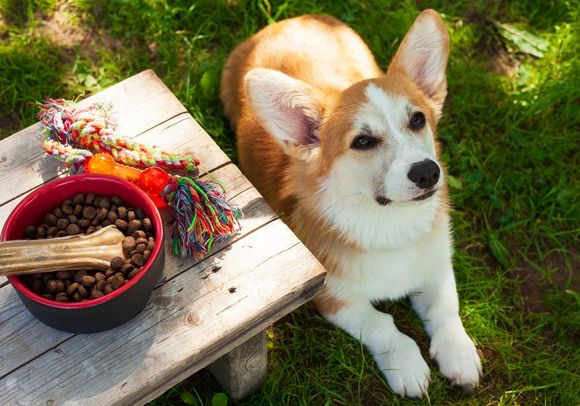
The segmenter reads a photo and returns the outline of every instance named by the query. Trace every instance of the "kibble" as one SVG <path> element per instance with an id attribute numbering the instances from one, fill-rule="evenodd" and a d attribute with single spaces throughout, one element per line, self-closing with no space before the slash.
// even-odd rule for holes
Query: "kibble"
<path id="1" fill-rule="evenodd" d="M 111 207 L 111 203 L 110 199 L 106 197 L 102 197 L 99 202 L 99 207 L 103 208 L 108 209 Z"/>
<path id="2" fill-rule="evenodd" d="M 84 275 L 81 279 L 81 283 L 86 287 L 92 287 L 94 284 L 95 286 L 96 281 L 95 277 L 90 275 Z"/>
<path id="3" fill-rule="evenodd" d="M 51 213 L 49 213 L 45 216 L 44 221 L 45 223 L 51 226 L 55 226 L 58 219 L 58 218 L 55 214 Z"/>
<path id="4" fill-rule="evenodd" d="M 106 282 L 103 278 L 103 280 L 98 280 L 96 284 L 95 285 L 95 289 L 100 290 L 98 291 L 103 291 L 104 288 L 106 284 Z"/>
<path id="5" fill-rule="evenodd" d="M 79 283 L 81 282 L 83 276 L 88 274 L 89 273 L 85 270 L 80 270 L 76 272 L 73 278 L 74 278 L 75 281 Z"/>
<path id="6" fill-rule="evenodd" d="M 89 292 L 85 286 L 81 284 L 79 284 L 78 288 L 78 292 L 82 298 L 86 298 L 88 297 L 90 293 Z"/>
<path id="7" fill-rule="evenodd" d="M 97 215 L 95 218 L 97 222 L 102 222 L 106 218 L 108 214 L 108 210 L 105 208 L 101 208 L 97 210 Z"/>
<path id="8" fill-rule="evenodd" d="M 76 224 L 80 227 L 84 229 L 86 229 L 90 226 L 90 222 L 91 223 L 89 219 L 84 219 L 82 218 L 78 220 Z"/>
<path id="9" fill-rule="evenodd" d="M 57 290 L 56 281 L 55 279 L 51 279 L 47 281 L 46 286 L 46 292 L 49 293 L 55 293 Z"/>
<path id="10" fill-rule="evenodd" d="M 62 209 L 63 214 L 68 215 L 69 215 L 73 214 L 74 210 L 73 206 L 70 204 L 63 204 Z"/>
<path id="11" fill-rule="evenodd" d="M 53 227 L 49 227 L 47 231 L 47 237 L 51 237 L 51 238 L 55 236 L 58 231 L 58 228 L 55 226 L 51 226 Z"/>
<path id="12" fill-rule="evenodd" d="M 71 296 L 75 293 L 76 293 L 79 286 L 79 283 L 75 282 L 72 282 L 67 289 L 66 294 L 67 292 L 67 295 Z"/>
<path id="13" fill-rule="evenodd" d="M 153 227 L 151 220 L 148 218 L 144 218 L 142 222 L 143 224 L 144 229 L 147 231 L 152 231 Z"/>
<path id="14" fill-rule="evenodd" d="M 94 299 L 101 297 L 105 295 L 102 291 L 95 289 L 96 290 L 92 290 L 91 293 L 90 297 Z"/>
<path id="15" fill-rule="evenodd" d="M 69 220 L 65 218 L 61 218 L 59 219 L 58 219 L 56 224 L 58 229 L 63 230 L 65 230 L 69 224 Z"/>
<path id="16" fill-rule="evenodd" d="M 142 254 L 136 253 L 138 254 L 134 254 L 131 258 L 131 263 L 136 267 L 140 267 L 144 265 L 145 261 L 145 260 Z"/>
<path id="17" fill-rule="evenodd" d="M 108 269 L 101 271 L 78 270 L 26 275 L 21 279 L 29 289 L 46 299 L 61 302 L 81 302 L 105 296 L 120 288 L 136 275 L 147 261 L 155 245 L 155 240 L 152 234 L 153 226 L 150 219 L 146 217 L 145 211 L 141 208 L 130 207 L 118 196 L 107 197 L 89 193 L 77 193 L 71 199 L 67 199 L 44 216 L 40 225 L 29 225 L 23 230 L 25 238 L 34 239 L 51 238 L 82 234 L 90 234 L 112 223 L 125 235 L 122 243 L 125 258 L 117 257 L 112 260 Z"/>
<path id="18" fill-rule="evenodd" d="M 135 249 L 136 247 L 136 242 L 134 238 L 130 236 L 126 237 L 125 237 L 122 242 L 122 247 L 125 252 L 128 253 Z"/>
<path id="19" fill-rule="evenodd" d="M 79 204 L 83 204 L 85 201 L 85 195 L 82 193 L 78 193 L 74 195 L 72 201 L 75 205 Z"/>
<path id="20" fill-rule="evenodd" d="M 121 219 L 119 219 L 114 222 L 115 226 L 120 230 L 125 233 L 128 229 L 128 225 L 129 226 L 127 222 Z"/>
<path id="21" fill-rule="evenodd" d="M 124 263 L 124 259 L 121 257 L 116 257 L 112 259 L 110 263 L 111 269 L 116 270 L 120 270 Z"/>
<path id="22" fill-rule="evenodd" d="M 91 220 L 95 218 L 97 213 L 96 209 L 94 207 L 90 206 L 85 206 L 82 212 L 83 213 L 83 217 L 89 220 Z"/>
<path id="23" fill-rule="evenodd" d="M 30 239 L 36 238 L 37 234 L 37 227 L 30 225 L 25 228 L 25 238 Z"/>
<path id="24" fill-rule="evenodd" d="M 126 263 L 122 266 L 121 271 L 122 273 L 126 275 L 132 272 L 135 268 L 132 263 Z"/>
<path id="25" fill-rule="evenodd" d="M 81 228 L 76 224 L 69 224 L 66 228 L 66 233 L 69 235 L 76 235 L 81 233 Z"/>
<path id="26" fill-rule="evenodd" d="M 140 270 L 141 269 L 135 268 L 127 275 L 128 280 L 129 279 L 132 279 Z"/>
<path id="27" fill-rule="evenodd" d="M 118 218 L 118 214 L 114 211 L 110 210 L 107 216 L 107 220 L 112 224 L 116 222 Z"/>
<path id="28" fill-rule="evenodd" d="M 117 208 L 117 212 L 120 219 L 126 220 L 127 218 L 127 210 L 125 207 L 121 206 Z"/>
<path id="29" fill-rule="evenodd" d="M 114 289 L 112 290 L 116 290 L 120 288 L 125 282 L 125 280 L 123 276 L 121 276 L 117 275 L 117 276 L 112 277 L 111 286 Z"/>
<path id="30" fill-rule="evenodd" d="M 94 193 L 88 193 L 85 198 L 84 204 L 89 205 L 91 205 L 93 202 L 96 196 Z"/>
<path id="31" fill-rule="evenodd" d="M 134 232 L 142 228 L 143 226 L 141 221 L 136 219 L 129 221 L 128 232 L 128 233 L 132 235 Z"/>
<path id="32" fill-rule="evenodd" d="M 44 225 L 43 225 L 39 227 L 38 226 L 36 234 L 36 238 L 41 239 L 43 239 L 47 237 L 47 227 Z"/>

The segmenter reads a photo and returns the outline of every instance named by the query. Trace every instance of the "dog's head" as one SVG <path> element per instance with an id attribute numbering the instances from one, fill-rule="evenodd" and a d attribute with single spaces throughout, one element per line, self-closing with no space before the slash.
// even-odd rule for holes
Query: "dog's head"
<path id="1" fill-rule="evenodd" d="M 437 206 L 437 193 L 443 185 L 443 174 L 435 149 L 435 131 L 446 94 L 446 69 L 449 45 L 449 39 L 443 22 L 436 12 L 428 9 L 419 15 L 402 42 L 385 76 L 356 83 L 331 99 L 305 83 L 277 71 L 254 68 L 246 77 L 249 100 L 262 124 L 280 143 L 285 151 L 316 173 L 322 195 L 321 202 L 325 216 L 345 232 L 359 234 L 352 228 L 367 229 L 355 238 L 365 240 L 365 246 L 375 245 L 372 241 L 378 239 L 376 246 L 396 246 L 395 241 L 383 241 L 379 235 L 384 224 L 383 219 L 395 228 L 400 220 L 402 229 L 416 222 L 428 223 L 424 227 L 416 226 L 418 232 L 429 227 Z M 360 224 L 364 217 L 369 219 L 366 226 Z"/>

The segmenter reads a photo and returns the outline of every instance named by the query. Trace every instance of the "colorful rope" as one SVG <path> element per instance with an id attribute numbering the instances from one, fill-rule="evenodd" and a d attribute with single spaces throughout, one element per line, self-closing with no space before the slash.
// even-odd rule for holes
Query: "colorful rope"
<path id="1" fill-rule="evenodd" d="M 73 174 L 82 172 L 82 161 L 89 156 L 86 151 L 82 153 L 78 151 L 84 149 L 93 153 L 104 152 L 111 154 L 117 161 L 125 164 L 144 168 L 154 166 L 172 170 L 195 172 L 200 162 L 190 154 L 164 151 L 160 149 L 135 142 L 118 134 L 114 129 L 115 125 L 111 120 L 108 113 L 111 108 L 100 103 L 92 104 L 86 107 L 81 107 L 76 103 L 62 99 L 46 99 L 44 104 L 40 105 L 41 110 L 37 115 L 45 130 L 44 148 L 47 153 L 60 160 L 64 160 L 67 167 Z"/>
<path id="2" fill-rule="evenodd" d="M 176 220 L 169 231 L 172 239 L 172 249 L 175 255 L 185 256 L 189 255 L 200 257 L 211 251 L 213 243 L 222 241 L 239 227 L 238 219 L 243 215 L 237 206 L 231 206 L 224 198 L 223 188 L 220 184 L 212 182 L 197 182 L 185 177 L 181 177 L 168 184 L 163 193 L 165 199 L 174 209 L 176 213 Z"/>

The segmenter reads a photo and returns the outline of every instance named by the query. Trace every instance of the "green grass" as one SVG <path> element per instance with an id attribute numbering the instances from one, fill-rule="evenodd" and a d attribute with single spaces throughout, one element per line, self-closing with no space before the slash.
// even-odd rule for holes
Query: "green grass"
<path id="1" fill-rule="evenodd" d="M 393 396 L 371 358 L 358 342 L 327 323 L 308 305 L 278 322 L 270 330 L 269 377 L 262 391 L 248 400 L 246 404 L 359 404 L 580 405 L 580 279 L 579 275 L 580 185 L 578 181 L 580 124 L 580 35 L 573 23 L 580 20 L 578 1 L 530 0 L 517 2 L 451 1 L 252 1 L 185 1 L 0 0 L 0 139 L 34 122 L 35 108 L 28 103 L 46 96 L 68 97 L 95 92 L 144 69 L 153 68 L 227 154 L 235 157 L 234 138 L 223 116 L 218 96 L 219 76 L 224 60 L 236 44 L 272 21 L 306 13 L 328 13 L 351 24 L 369 44 L 381 65 L 385 67 L 418 11 L 430 6 L 443 14 L 450 31 L 452 46 L 448 72 L 449 94 L 439 132 L 450 177 L 456 247 L 454 259 L 464 324 L 482 352 L 485 374 L 480 388 L 472 395 L 465 395 L 448 386 L 432 363 L 433 380 L 427 401 L 406 401 Z M 198 404 L 220 404 L 220 387 L 205 372 L 197 374 L 154 401 L 154 405 Z M 521 51 L 521 44 L 508 43 L 493 21 L 506 23 L 548 42 L 539 59 Z M 419 322 L 406 303 L 385 304 L 383 308 L 394 314 L 399 327 L 418 341 L 426 357 L 429 343 Z M 56 18 L 84 41 L 62 40 L 45 25 Z"/>

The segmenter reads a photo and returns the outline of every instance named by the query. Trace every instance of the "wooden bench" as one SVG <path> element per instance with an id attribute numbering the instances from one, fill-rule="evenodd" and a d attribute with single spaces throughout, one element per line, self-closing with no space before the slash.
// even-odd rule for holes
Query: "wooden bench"
<path id="1" fill-rule="evenodd" d="M 227 188 L 227 196 L 243 209 L 242 230 L 200 261 L 172 256 L 166 243 L 167 257 L 163 280 L 156 288 L 145 310 L 133 320 L 118 328 L 98 334 L 72 334 L 51 329 L 31 316 L 5 278 L 0 279 L 0 405 L 55 405 L 69 403 L 88 405 L 142 404 L 157 397 L 198 370 L 208 366 L 233 399 L 241 399 L 259 388 L 266 375 L 266 353 L 265 328 L 272 323 L 312 298 L 323 285 L 325 270 L 269 207 L 258 192 L 196 122 L 178 100 L 152 71 L 145 71 L 111 87 L 83 102 L 112 102 L 121 133 L 141 141 L 174 150 L 190 149 L 202 160 L 201 170 L 219 178 Z M 0 141 L 0 227 L 18 202 L 32 190 L 62 174 L 63 166 L 43 153 L 37 124 Z"/>

